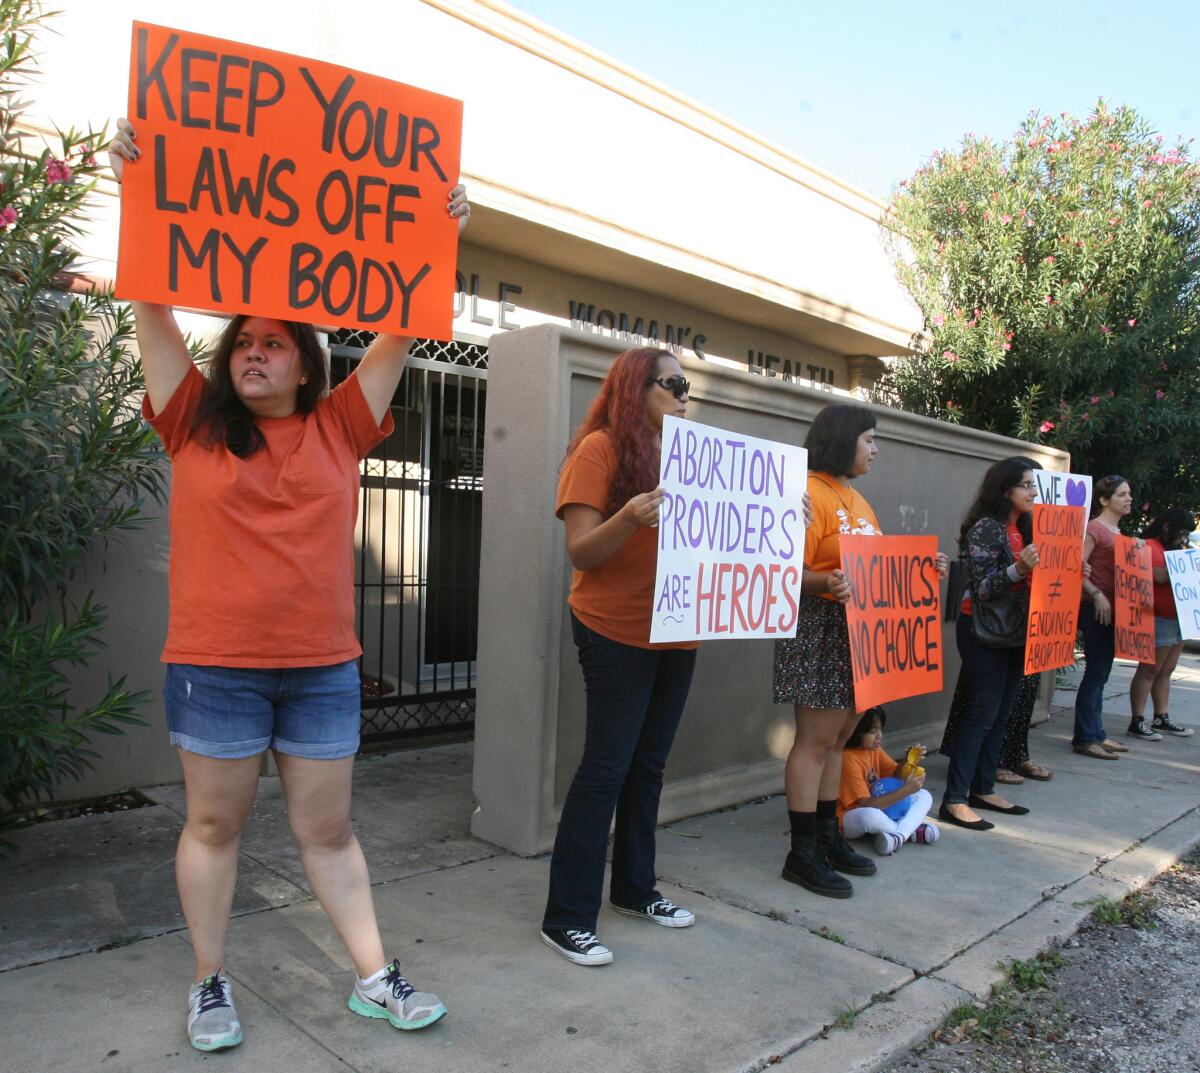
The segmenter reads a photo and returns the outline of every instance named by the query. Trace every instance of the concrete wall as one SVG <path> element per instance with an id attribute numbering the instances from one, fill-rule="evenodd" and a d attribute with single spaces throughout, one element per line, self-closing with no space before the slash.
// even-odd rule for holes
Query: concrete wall
<path id="1" fill-rule="evenodd" d="M 478 670 L 473 833 L 521 854 L 534 854 L 550 848 L 561 804 L 583 747 L 584 693 L 564 605 L 570 578 L 561 525 L 553 520 L 557 474 L 571 431 L 578 425 L 621 344 L 566 329 L 544 326 L 494 337 L 490 353 Z M 702 647 L 691 695 L 668 768 L 660 817 L 665 821 L 779 791 L 792 733 L 792 710 L 771 704 L 772 643 L 744 641 L 708 642 Z M 990 461 L 1017 453 L 1033 456 L 1049 469 L 1067 470 L 1065 453 L 880 407 L 878 414 L 879 460 L 860 485 L 887 533 L 935 534 L 951 556 L 963 513 Z M 684 358 L 683 365 L 694 385 L 690 415 L 703 423 L 776 440 L 802 443 L 811 419 L 832 398 L 825 392 L 744 374 Z M 948 709 L 959 662 L 950 630 L 943 693 L 889 704 L 889 732 L 895 742 L 923 729 L 930 747 Z"/>

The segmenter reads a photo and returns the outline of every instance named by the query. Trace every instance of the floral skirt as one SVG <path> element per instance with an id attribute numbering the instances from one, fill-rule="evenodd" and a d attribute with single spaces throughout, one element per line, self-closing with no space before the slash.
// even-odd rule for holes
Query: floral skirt
<path id="1" fill-rule="evenodd" d="M 811 709 L 853 710 L 855 706 L 852 668 L 845 608 L 842 604 L 819 597 L 801 597 L 796 637 L 776 641 L 774 657 L 774 703 L 799 705 Z"/>

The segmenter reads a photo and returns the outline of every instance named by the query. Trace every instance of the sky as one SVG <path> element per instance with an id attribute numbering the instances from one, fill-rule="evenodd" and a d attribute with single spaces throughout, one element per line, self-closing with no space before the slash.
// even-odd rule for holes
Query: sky
<path id="1" fill-rule="evenodd" d="M 1168 143 L 1200 136 L 1200 84 L 1193 74 L 1200 55 L 1200 5 L 1193 0 L 1043 0 L 1039 2 L 912 0 L 908 3 L 753 0 L 509 0 L 520 9 L 765 136 L 818 167 L 883 199 L 935 151 L 956 145 L 967 132 L 1007 138 L 1031 110 L 1087 115 L 1098 96 L 1135 108 Z"/>

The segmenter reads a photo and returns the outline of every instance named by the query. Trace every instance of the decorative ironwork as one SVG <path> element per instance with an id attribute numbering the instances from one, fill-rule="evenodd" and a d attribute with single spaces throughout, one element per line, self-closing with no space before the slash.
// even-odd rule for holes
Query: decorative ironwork
<path id="1" fill-rule="evenodd" d="M 408 368 L 391 403 L 394 431 L 362 461 L 356 582 L 358 628 L 363 651 L 359 666 L 363 680 L 362 725 L 364 747 L 415 736 L 469 732 L 473 727 L 487 348 L 479 345 L 421 340 L 412 353 L 421 360 Z M 349 375 L 374 336 L 362 331 L 340 331 L 331 338 L 332 379 L 336 384 Z"/>

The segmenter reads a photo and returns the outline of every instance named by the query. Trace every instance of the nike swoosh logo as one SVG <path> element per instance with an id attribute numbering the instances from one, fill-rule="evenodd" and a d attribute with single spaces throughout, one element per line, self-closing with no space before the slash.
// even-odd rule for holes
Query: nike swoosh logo
<path id="1" fill-rule="evenodd" d="M 386 1008 L 387 1004 L 386 1000 L 382 1000 L 374 998 L 368 996 L 369 1000 L 382 1008 Z"/>

